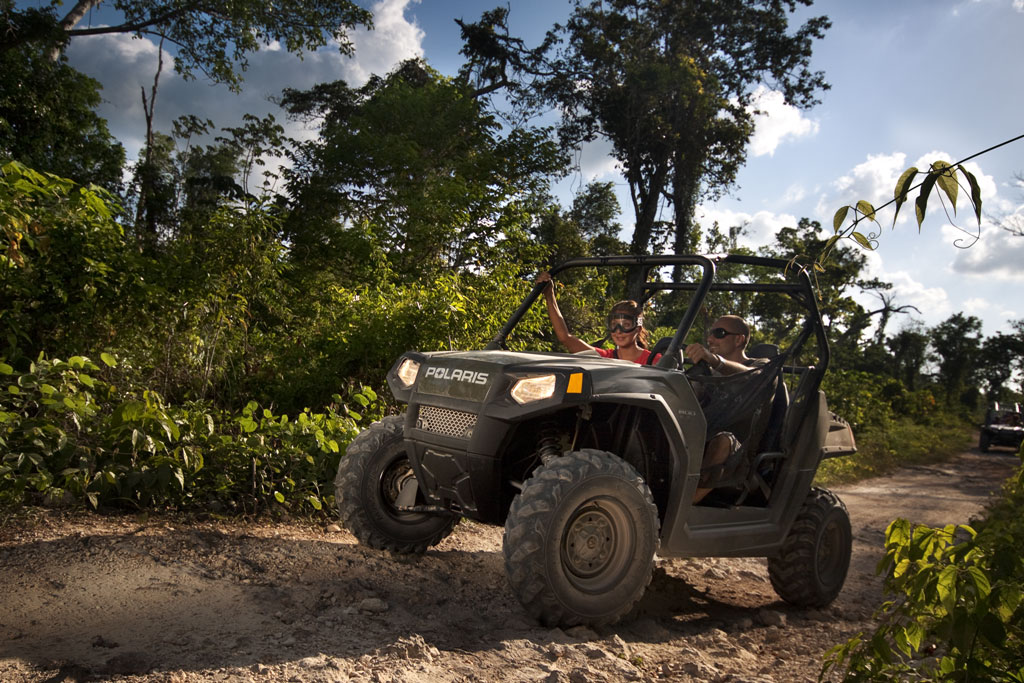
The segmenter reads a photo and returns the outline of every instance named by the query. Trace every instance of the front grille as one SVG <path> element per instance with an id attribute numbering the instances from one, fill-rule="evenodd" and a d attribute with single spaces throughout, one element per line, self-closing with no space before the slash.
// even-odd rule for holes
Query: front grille
<path id="1" fill-rule="evenodd" d="M 454 438 L 467 439 L 472 435 L 472 430 L 478 420 L 475 414 L 430 406 L 420 406 L 417 424 L 418 429 Z"/>

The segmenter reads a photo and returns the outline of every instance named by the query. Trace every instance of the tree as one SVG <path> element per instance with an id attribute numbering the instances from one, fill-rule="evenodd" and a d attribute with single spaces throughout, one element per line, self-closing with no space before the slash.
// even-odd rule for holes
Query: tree
<path id="1" fill-rule="evenodd" d="M 938 366 L 939 383 L 945 389 L 947 404 L 951 406 L 958 400 L 963 400 L 965 392 L 978 371 L 981 346 L 981 320 L 974 316 L 966 316 L 959 311 L 932 329 L 931 343 Z M 967 401 L 968 406 L 973 407 L 972 401 Z"/>
<path id="2" fill-rule="evenodd" d="M 497 85 L 520 80 L 517 92 L 531 108 L 541 101 L 556 106 L 563 113 L 559 133 L 567 149 L 600 137 L 610 141 L 629 185 L 636 220 L 629 251 L 638 254 L 651 252 L 658 237 L 656 229 L 661 202 L 666 198 L 674 207 L 673 241 L 678 245 L 688 244 L 695 204 L 703 196 L 716 196 L 730 187 L 745 158 L 745 147 L 753 130 L 752 96 L 756 85 L 766 84 L 782 91 L 788 103 L 803 107 L 814 105 L 816 92 L 827 87 L 821 74 L 808 71 L 812 40 L 821 37 L 830 24 L 826 17 L 815 17 L 790 34 L 788 17 L 798 5 L 810 5 L 812 0 L 687 0 L 676 2 L 653 0 L 615 0 L 596 2 L 578 0 L 566 25 L 556 26 L 542 46 L 531 52 L 507 34 L 506 13 L 498 9 L 484 15 L 480 23 L 462 27 L 469 72 L 474 74 L 481 89 L 485 80 Z M 633 276 L 628 294 L 637 295 L 642 273 Z"/>
<path id="3" fill-rule="evenodd" d="M 571 209 L 563 210 L 550 195 L 545 193 L 538 195 L 533 206 L 528 209 L 535 217 L 531 231 L 538 243 L 548 248 L 539 267 L 554 265 L 575 257 L 623 254 L 625 245 L 617 238 L 622 228 L 616 220 L 621 210 L 611 183 L 593 182 L 573 198 Z"/>
<path id="4" fill-rule="evenodd" d="M 1011 392 L 1009 383 L 1015 372 L 1021 365 L 1021 360 L 1024 356 L 1024 336 L 1017 334 L 1005 334 L 998 331 L 996 334 L 985 339 L 981 348 L 981 355 L 979 363 L 979 374 L 986 384 L 986 394 L 991 401 L 1004 400 Z M 1024 321 L 1017 321 L 1019 327 Z"/>
<path id="5" fill-rule="evenodd" d="M 856 367 L 861 356 L 860 346 L 863 335 L 870 322 L 870 316 L 853 298 L 854 288 L 875 290 L 885 289 L 886 284 L 874 279 L 866 279 L 861 275 L 868 261 L 862 252 L 850 247 L 835 250 L 832 263 L 825 272 L 815 274 L 819 298 L 818 305 L 839 365 L 848 369 Z M 827 241 L 820 223 L 803 217 L 796 228 L 783 228 L 777 233 L 774 243 L 764 250 L 767 255 L 787 259 L 795 255 L 816 253 Z M 791 323 L 759 304 L 756 308 L 757 315 L 764 320 L 764 325 L 777 327 L 776 336 L 781 336 L 781 332 Z M 877 372 L 882 368 L 865 368 Z"/>
<path id="6" fill-rule="evenodd" d="M 888 339 L 888 345 L 891 355 L 893 376 L 901 381 L 904 387 L 911 392 L 920 388 L 924 367 L 928 360 L 928 348 L 930 335 L 918 325 L 913 325 L 904 328 Z"/>
<path id="7" fill-rule="evenodd" d="M 16 160 L 32 168 L 72 179 L 83 184 L 93 183 L 115 193 L 120 188 L 124 153 L 123 147 L 109 133 L 106 122 L 94 112 L 101 100 L 99 83 L 67 65 L 64 60 L 52 61 L 36 49 L 26 47 L 0 53 L 0 160 Z"/>
<path id="8" fill-rule="evenodd" d="M 163 3 L 144 0 L 115 0 L 112 4 L 124 20 L 120 24 L 79 28 L 78 23 L 102 0 L 79 0 L 61 17 L 56 11 L 64 4 L 59 0 L 42 9 L 17 7 L 12 0 L 0 0 L 0 20 L 8 30 L 0 34 L 0 54 L 27 44 L 51 52 L 55 58 L 72 38 L 82 36 L 123 33 L 135 36 L 152 35 L 177 46 L 175 69 L 185 78 L 193 77 L 198 70 L 214 81 L 226 83 L 234 89 L 239 89 L 241 78 L 238 72 L 246 70 L 248 54 L 271 42 L 278 42 L 288 51 L 300 54 L 327 44 L 329 39 L 336 41 L 341 54 L 351 54 L 354 48 L 346 33 L 356 26 L 372 26 L 372 14 L 349 0 L 320 1 L 298 0 L 242 0 L 235 2 L 223 0 L 167 0 Z"/>
<path id="9" fill-rule="evenodd" d="M 373 76 L 365 86 L 354 90 L 342 81 L 318 85 L 306 92 L 286 91 L 281 101 L 291 116 L 321 121 L 318 138 L 299 146 L 287 181 L 292 210 L 286 229 L 295 259 L 306 260 L 324 257 L 357 278 L 374 253 L 382 256 L 398 276 L 411 277 L 453 269 L 487 266 L 500 258 L 514 224 L 524 223 L 517 214 L 517 203 L 546 187 L 548 177 L 562 166 L 544 132 L 518 128 L 505 130 L 466 83 L 442 77 L 419 60 L 409 60 L 385 77 Z"/>

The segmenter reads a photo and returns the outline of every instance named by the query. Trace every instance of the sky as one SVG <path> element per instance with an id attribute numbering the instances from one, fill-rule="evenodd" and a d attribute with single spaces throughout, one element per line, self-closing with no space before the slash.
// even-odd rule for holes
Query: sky
<path id="1" fill-rule="evenodd" d="M 756 130 L 735 188 L 722 200 L 700 206 L 696 215 L 703 224 L 747 225 L 744 247 L 768 244 L 776 231 L 806 217 L 830 227 L 836 209 L 863 199 L 879 207 L 890 199 L 898 176 L 909 166 L 924 168 L 935 159 L 955 162 L 1024 133 L 1024 0 L 819 0 L 793 20 L 824 14 L 832 19 L 832 27 L 814 47 L 811 69 L 823 71 L 831 86 L 814 109 L 800 110 L 785 105 L 778 92 L 762 90 Z M 894 226 L 891 209 L 880 213 L 881 228 L 877 250 L 867 253 L 869 274 L 893 284 L 894 305 L 911 305 L 920 310 L 890 322 L 889 333 L 915 321 L 931 327 L 958 312 L 981 318 L 985 337 L 1009 329 L 1007 321 L 1024 319 L 1024 238 L 997 228 L 992 218 L 1015 215 L 1024 220 L 1024 185 L 1014 175 L 1024 175 L 1023 139 L 966 163 L 981 185 L 985 218 L 979 231 L 970 206 L 962 200 L 952 224 L 934 198 L 920 232 L 908 203 Z M 243 113 L 275 114 L 293 136 L 307 139 L 315 133 L 288 121 L 269 99 L 286 87 L 301 89 L 342 78 L 354 86 L 410 57 L 421 57 L 443 74 L 454 74 L 462 63 L 457 18 L 472 21 L 499 3 L 468 0 L 381 0 L 373 4 L 375 29 L 354 31 L 355 55 L 349 59 L 328 46 L 300 60 L 273 45 L 249 57 L 243 92 L 237 95 L 201 79 L 185 82 L 167 67 L 160 77 L 154 124 L 169 133 L 173 119 L 188 112 L 212 120 L 220 128 L 239 124 Z M 104 87 L 100 113 L 134 159 L 146 134 L 140 89 L 152 87 L 158 48 L 151 40 L 112 35 L 75 38 L 67 51 L 71 65 L 99 80 Z M 606 147 L 596 143 L 579 154 L 573 174 L 558 188 L 567 206 L 571 192 L 594 180 L 615 182 L 624 212 L 621 221 L 628 229 L 633 219 L 626 185 Z M 571 9 L 571 0 L 504 0 L 510 10 L 510 31 L 532 45 Z M 86 17 L 82 24 L 113 23 L 102 9 Z M 859 300 L 872 311 L 881 301 L 867 294 Z"/>

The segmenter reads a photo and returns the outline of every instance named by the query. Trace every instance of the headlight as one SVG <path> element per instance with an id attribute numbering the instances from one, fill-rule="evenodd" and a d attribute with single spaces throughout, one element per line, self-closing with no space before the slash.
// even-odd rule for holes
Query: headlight
<path id="1" fill-rule="evenodd" d="M 557 376 L 552 374 L 527 378 L 518 380 L 512 388 L 510 393 L 513 399 L 521 405 L 531 402 L 551 398 L 554 394 Z"/>
<path id="2" fill-rule="evenodd" d="M 399 366 L 397 371 L 397 375 L 405 388 L 409 388 L 415 383 L 420 367 L 420 363 L 407 357 Z"/>

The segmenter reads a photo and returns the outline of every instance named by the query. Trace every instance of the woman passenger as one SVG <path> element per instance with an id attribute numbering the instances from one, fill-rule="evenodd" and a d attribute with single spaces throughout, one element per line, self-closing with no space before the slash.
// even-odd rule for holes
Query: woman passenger
<path id="1" fill-rule="evenodd" d="M 616 348 L 611 350 L 591 346 L 569 332 L 564 318 L 559 309 L 554 290 L 554 283 L 549 273 L 545 271 L 538 276 L 537 282 L 547 283 L 544 293 L 548 314 L 557 338 L 572 353 L 591 350 L 606 358 L 616 358 L 635 362 L 639 364 L 654 363 L 662 356 L 658 354 L 651 360 L 647 347 L 649 343 L 649 333 L 643 326 L 643 317 L 641 308 L 637 302 L 630 300 L 620 301 L 613 306 L 608 317 L 608 330 L 610 337 Z"/>

